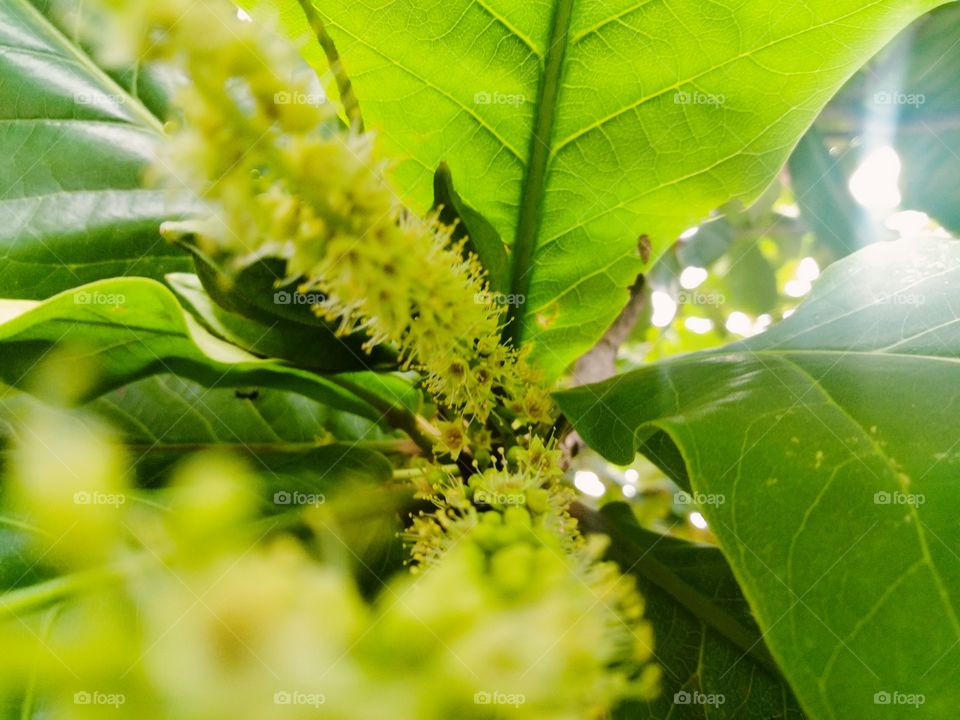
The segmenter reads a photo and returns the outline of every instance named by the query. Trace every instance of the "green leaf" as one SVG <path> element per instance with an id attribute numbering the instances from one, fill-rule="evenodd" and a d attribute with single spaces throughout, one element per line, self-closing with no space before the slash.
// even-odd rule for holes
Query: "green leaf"
<path id="1" fill-rule="evenodd" d="M 287 278 L 285 261 L 275 258 L 262 258 L 233 271 L 225 271 L 222 265 L 230 260 L 226 257 L 211 257 L 200 249 L 191 231 L 182 232 L 177 223 L 167 223 L 164 228 L 165 234 L 176 238 L 176 243 L 193 255 L 197 276 L 208 299 L 201 300 L 193 290 L 188 304 L 203 316 L 204 323 L 217 334 L 257 353 L 256 346 L 263 345 L 263 352 L 291 362 L 299 366 L 320 371 L 394 368 L 398 360 L 396 350 L 383 344 L 365 351 L 369 337 L 361 332 L 344 337 L 337 335 L 335 326 L 315 313 L 313 306 L 325 299 L 321 293 L 301 293 L 302 278 Z M 257 329 L 243 318 L 273 329 L 269 332 Z M 183 288 L 176 289 L 186 299 Z M 210 306 L 201 311 L 200 306 Z"/>
<path id="2" fill-rule="evenodd" d="M 960 281 L 960 245 L 949 240 L 878 243 L 828 268 L 801 309 L 778 326 L 745 342 L 644 368 L 602 384 L 561 393 L 557 400 L 586 441 L 612 461 L 625 464 L 634 457 L 638 439 L 655 430 L 667 432 L 686 461 L 691 484 L 780 666 L 806 711 L 814 718 L 949 717 L 960 700 L 960 580 L 957 449 L 960 372 L 960 331 L 954 289 Z M 911 704 L 883 703 L 884 698 L 924 696 L 921 714 Z"/>
<path id="3" fill-rule="evenodd" d="M 189 269 L 189 260 L 159 236 L 159 223 L 187 210 L 185 203 L 172 200 L 167 191 L 140 189 L 141 176 L 162 136 L 161 122 L 144 104 L 103 70 L 77 43 L 65 36 L 51 20 L 26 0 L 11 0 L 0 5 L 0 252 L 0 297 L 42 299 L 70 287 L 121 274 L 160 278 L 167 272 Z"/>
<path id="4" fill-rule="evenodd" d="M 289 480 L 291 476 L 324 481 L 328 469 L 336 468 L 335 479 L 346 483 L 351 477 L 364 476 L 381 483 L 390 477 L 390 469 L 381 456 L 366 446 L 389 447 L 390 441 L 374 422 L 330 407 L 296 394 L 266 387 L 252 388 L 208 388 L 172 375 L 157 375 L 114 390 L 89 403 L 87 407 L 108 422 L 117 431 L 134 462 L 140 486 L 159 485 L 172 465 L 192 453 L 215 449 L 243 454 L 261 475 Z M 27 404 L 35 401 L 29 396 L 17 393 L 4 398 L 0 405 L 0 446 L 14 441 Z M 335 445 L 335 440 L 350 445 Z"/>
<path id="5" fill-rule="evenodd" d="M 32 559 L 32 549 L 30 545 L 30 535 L 39 531 L 15 518 L 0 515 L 0 591 L 7 591 L 45 580 L 49 575 L 46 568 Z"/>
<path id="6" fill-rule="evenodd" d="M 909 44 L 906 53 L 907 70 L 894 75 L 892 70 L 885 71 L 881 80 L 891 87 L 886 91 L 894 101 L 906 100 L 904 104 L 881 106 L 895 118 L 896 127 L 893 145 L 900 154 L 903 165 L 901 180 L 904 208 L 926 211 L 954 233 L 960 232 L 960 216 L 955 189 L 960 166 L 960 92 L 954 79 L 960 71 L 960 49 L 955 42 L 960 28 L 960 6 L 950 5 L 922 20 L 912 31 L 904 34 L 904 42 Z M 885 99 L 884 90 L 874 87 L 871 107 L 878 107 L 877 103 Z M 905 56 L 896 54 L 900 48 L 894 47 L 890 57 L 903 63 Z M 917 100 L 910 105 L 911 95 Z"/>
<path id="7" fill-rule="evenodd" d="M 281 359 L 299 367 L 323 373 L 365 369 L 384 361 L 388 355 L 381 351 L 370 357 L 362 350 L 360 341 L 347 342 L 337 337 L 333 330 L 324 325 L 308 325 L 277 316 L 270 321 L 260 321 L 223 309 L 212 300 L 196 275 L 184 273 L 167 275 L 166 280 L 184 304 L 203 325 L 214 334 L 259 356 Z M 280 307 L 287 307 L 283 303 L 292 304 L 292 299 L 302 297 L 293 287 L 274 292 L 271 296 Z M 238 279 L 238 286 L 242 286 L 243 277 Z"/>
<path id="8" fill-rule="evenodd" d="M 621 502 L 605 506 L 600 513 L 578 514 L 585 530 L 606 533 L 613 541 L 608 556 L 636 578 L 645 600 L 645 616 L 653 625 L 655 641 L 655 659 L 663 671 L 660 696 L 649 703 L 627 703 L 614 716 L 626 720 L 673 718 L 679 720 L 741 718 L 801 720 L 802 716 L 795 699 L 770 658 L 754 620 L 725 559 L 717 548 L 697 545 L 644 530 L 637 523 L 631 508 Z"/>
<path id="9" fill-rule="evenodd" d="M 816 0 L 786 7 L 772 0 L 653 2 L 624 0 L 596 3 L 567 0 L 523 4 L 509 0 L 449 0 L 427 4 L 406 0 L 370 4 L 348 0 L 326 0 L 314 3 L 337 45 L 368 125 L 379 133 L 385 152 L 398 159 L 393 177 L 419 211 L 430 207 L 434 170 L 446 160 L 465 202 L 487 218 L 511 249 L 511 294 L 526 296 L 526 302 L 514 307 L 513 335 L 534 345 L 534 356 L 553 375 L 598 340 L 623 306 L 641 265 L 637 251 L 638 236 L 648 234 L 658 255 L 685 229 L 731 199 L 751 202 L 766 188 L 819 110 L 854 71 L 903 26 L 942 0 L 909 0 L 863 3 L 858 0 Z"/>
<path id="10" fill-rule="evenodd" d="M 434 177 L 434 210 L 439 211 L 440 220 L 447 225 L 455 227 L 453 240 L 465 242 L 465 251 L 475 254 L 481 261 L 486 270 L 490 287 L 493 292 L 505 294 L 509 292 L 510 285 L 509 268 L 509 259 L 506 247 L 499 235 L 486 219 L 472 208 L 465 204 L 453 186 L 453 179 L 448 166 L 443 162 Z"/>
<path id="11" fill-rule="evenodd" d="M 849 190 L 840 160 L 831 156 L 823 137 L 816 126 L 808 131 L 790 158 L 789 166 L 793 190 L 803 217 L 821 243 L 832 251 L 836 258 L 844 257 L 857 249 L 857 224 L 861 210 Z"/>
<path id="12" fill-rule="evenodd" d="M 174 373 L 212 387 L 266 386 L 302 394 L 333 408 L 377 420 L 380 414 L 334 380 L 258 358 L 209 334 L 180 306 L 172 293 L 157 282 L 145 279 L 118 279 L 98 282 L 62 293 L 42 303 L 19 301 L 0 301 L 0 347 L 5 361 L 0 365 L 0 380 L 19 389 L 44 390 L 33 386 L 43 374 L 41 361 L 57 347 L 67 348 L 74 358 L 88 363 L 97 373 L 83 393 L 88 399 L 154 374 Z"/>
<path id="13" fill-rule="evenodd" d="M 774 268 L 764 255 L 755 237 L 742 237 L 733 243 L 725 262 L 718 263 L 718 286 L 731 306 L 744 310 L 755 316 L 771 312 L 778 302 L 779 296 Z"/>

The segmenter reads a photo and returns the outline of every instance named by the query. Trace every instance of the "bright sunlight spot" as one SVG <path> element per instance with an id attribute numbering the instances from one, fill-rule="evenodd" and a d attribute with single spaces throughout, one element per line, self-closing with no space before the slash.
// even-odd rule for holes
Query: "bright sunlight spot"
<path id="1" fill-rule="evenodd" d="M 685 328 L 697 334 L 705 334 L 711 331 L 714 327 L 714 323 L 710 318 L 694 317 L 689 317 L 685 319 L 684 324 Z"/>
<path id="2" fill-rule="evenodd" d="M 789 297 L 798 298 L 805 296 L 811 291 L 812 287 L 811 282 L 797 278 L 789 280 L 785 285 L 784 290 Z"/>
<path id="3" fill-rule="evenodd" d="M 625 471 L 624 476 L 625 482 L 631 484 L 636 484 L 639 480 L 639 474 L 637 470 L 630 468 Z"/>
<path id="4" fill-rule="evenodd" d="M 594 472 L 590 471 L 577 471 L 575 474 L 574 484 L 580 491 L 587 495 L 594 497 L 600 497 L 605 494 L 606 488 L 604 484 Z"/>
<path id="5" fill-rule="evenodd" d="M 637 488 L 632 485 L 624 485 L 622 488 L 622 492 L 624 496 L 628 498 L 634 498 L 637 494 Z"/>
<path id="6" fill-rule="evenodd" d="M 930 232 L 931 219 L 927 213 L 909 210 L 896 213 L 892 215 L 886 220 L 885 224 L 888 229 L 898 232 L 901 237 L 907 239 L 912 239 L 926 234 Z"/>
<path id="7" fill-rule="evenodd" d="M 743 336 L 748 336 L 752 334 L 753 323 L 749 317 L 744 312 L 736 311 L 729 315 L 725 326 L 729 332 Z"/>
<path id="8" fill-rule="evenodd" d="M 242 9 L 238 8 L 236 13 L 238 18 L 242 21 L 248 22 L 252 22 L 252 19 L 250 15 Z"/>
<path id="9" fill-rule="evenodd" d="M 694 266 L 689 266 L 682 271 L 679 282 L 684 289 L 692 290 L 700 286 L 708 278 L 708 272 L 705 268 Z"/>
<path id="10" fill-rule="evenodd" d="M 775 207 L 776 212 L 785 217 L 795 219 L 800 217 L 801 213 L 800 208 L 795 204 L 777 204 Z"/>
<path id="11" fill-rule="evenodd" d="M 816 260 L 811 257 L 805 257 L 799 264 L 795 275 L 797 279 L 811 283 L 820 277 L 820 268 Z"/>
<path id="12" fill-rule="evenodd" d="M 739 311 L 735 311 L 729 315 L 725 324 L 726 329 L 731 333 L 739 335 L 744 337 L 748 337 L 759 334 L 767 330 L 773 322 L 773 317 L 768 314 L 763 314 L 752 320 L 749 315 Z"/>
<path id="13" fill-rule="evenodd" d="M 668 294 L 662 291 L 656 290 L 651 294 L 651 300 L 653 311 L 651 321 L 654 326 L 659 327 L 667 327 L 673 320 L 677 311 L 677 305 L 674 299 Z"/>
<path id="14" fill-rule="evenodd" d="M 873 211 L 886 211 L 896 209 L 900 204 L 902 198 L 898 184 L 902 166 L 900 158 L 896 151 L 890 145 L 876 149 L 868 155 L 853 174 L 849 182 L 849 188 L 855 199 L 864 207 Z"/>
<path id="15" fill-rule="evenodd" d="M 689 517 L 691 524 L 700 529 L 707 529 L 708 525 L 703 515 L 699 512 L 692 512 Z"/>

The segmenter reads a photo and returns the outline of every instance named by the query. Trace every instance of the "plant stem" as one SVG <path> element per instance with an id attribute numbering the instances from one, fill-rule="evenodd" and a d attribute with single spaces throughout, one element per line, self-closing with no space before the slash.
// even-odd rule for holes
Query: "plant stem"
<path id="1" fill-rule="evenodd" d="M 398 469 L 393 472 L 393 478 L 399 480 L 407 480 L 416 478 L 426 474 L 427 470 L 419 468 L 409 468 L 405 469 Z M 459 466 L 455 464 L 449 464 L 434 468 L 429 470 L 438 469 L 445 472 L 455 473 L 459 470 Z"/>
<path id="2" fill-rule="evenodd" d="M 381 412 L 390 424 L 406 433 L 427 457 L 432 455 L 433 443 L 429 436 L 436 435 L 428 421 L 424 418 L 411 412 L 405 408 L 392 404 L 361 386 L 345 378 L 331 375 L 328 379 L 357 396 Z"/>
<path id="3" fill-rule="evenodd" d="M 299 0 L 299 4 L 304 12 L 314 34 L 325 54 L 337 85 L 344 111 L 352 127 L 359 132 L 364 132 L 364 123 L 358 101 L 354 92 L 352 83 L 345 71 L 338 51 L 332 38 L 327 31 L 325 25 L 310 0 Z"/>
<path id="4" fill-rule="evenodd" d="M 133 453 L 140 454 L 169 452 L 176 453 L 184 453 L 201 452 L 212 448 L 229 450 L 237 452 L 246 452 L 258 455 L 274 453 L 304 452 L 329 446 L 333 443 L 311 441 L 303 442 L 281 442 L 243 443 L 225 443 L 213 442 L 157 444 L 127 443 L 123 446 Z M 372 450 L 386 454 L 417 456 L 422 454 L 421 448 L 410 439 L 400 439 L 349 442 L 350 447 Z M 0 522 L 4 522 L 1 517 Z"/>

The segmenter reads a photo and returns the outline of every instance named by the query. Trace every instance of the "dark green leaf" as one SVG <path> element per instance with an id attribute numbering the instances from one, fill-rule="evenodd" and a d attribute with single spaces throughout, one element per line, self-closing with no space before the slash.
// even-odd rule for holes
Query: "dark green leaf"
<path id="1" fill-rule="evenodd" d="M 88 54 L 27 0 L 10 0 L 0 5 L 0 250 L 0 297 L 41 299 L 86 282 L 122 274 L 160 278 L 167 272 L 189 269 L 189 259 L 161 238 L 158 231 L 161 222 L 187 210 L 185 203 L 172 200 L 169 192 L 140 189 L 142 175 L 163 134 L 159 119 L 97 64 Z"/>
<path id="2" fill-rule="evenodd" d="M 484 217 L 466 204 L 455 190 L 452 175 L 447 164 L 442 162 L 434 177 L 434 209 L 439 211 L 441 221 L 450 226 L 455 226 L 454 239 L 465 241 L 465 250 L 476 255 L 481 261 L 487 272 L 491 290 L 496 293 L 508 294 L 510 286 L 509 267 L 509 259 L 506 247 L 496 230 Z"/>
<path id="3" fill-rule="evenodd" d="M 840 160 L 832 158 L 821 134 L 816 128 L 811 128 L 803 138 L 791 157 L 789 163 L 793 192 L 804 219 L 821 243 L 830 249 L 837 258 L 845 256 L 858 249 L 857 236 L 857 222 L 862 211 L 850 193 Z"/>
<path id="4" fill-rule="evenodd" d="M 587 442 L 614 462 L 627 463 L 634 457 L 638 438 L 654 429 L 668 433 L 684 457 L 692 486 L 781 668 L 806 710 L 815 718 L 949 717 L 960 700 L 960 526 L 957 522 L 960 415 L 960 323 L 954 292 L 960 281 L 960 244 L 939 240 L 875 244 L 827 269 L 807 302 L 787 320 L 758 337 L 719 350 L 677 358 L 597 385 L 559 394 L 559 403 Z M 885 704 L 884 698 L 923 696 L 922 711 L 905 702 Z"/>
<path id="5" fill-rule="evenodd" d="M 0 346 L 5 360 L 0 366 L 0 379 L 13 387 L 44 391 L 35 385 L 43 371 L 41 363 L 55 348 L 67 348 L 76 360 L 88 363 L 95 372 L 88 387 L 76 389 L 90 399 L 134 381 L 155 374 L 174 373 L 212 387 L 263 386 L 297 392 L 334 408 L 378 420 L 381 414 L 330 379 L 256 357 L 209 334 L 181 308 L 173 294 L 163 286 L 148 279 L 118 279 L 90 284 L 61 294 L 43 303 L 24 301 L 0 301 Z M 84 382 L 81 376 L 71 379 L 75 385 Z"/>
<path id="6" fill-rule="evenodd" d="M 608 556 L 635 577 L 646 601 L 646 616 L 655 630 L 655 655 L 663 671 L 661 695 L 650 703 L 628 703 L 614 716 L 623 720 L 675 718 L 679 720 L 712 719 L 799 720 L 803 717 L 790 691 L 769 656 L 749 608 L 725 559 L 717 548 L 697 545 L 647 531 L 638 526 L 629 505 L 617 503 L 606 506 L 599 514 L 580 515 L 586 530 L 605 533 L 613 540 Z"/>
<path id="7" fill-rule="evenodd" d="M 185 305 L 204 326 L 214 334 L 259 356 L 280 359 L 299 367 L 322 373 L 330 373 L 366 369 L 383 361 L 388 354 L 381 349 L 371 357 L 361 348 L 358 341 L 345 342 L 326 326 L 306 325 L 278 316 L 270 322 L 255 320 L 224 309 L 213 301 L 195 274 L 172 274 L 167 276 L 167 282 Z M 292 304 L 293 299 L 302 296 L 289 289 L 273 293 L 278 305 Z"/>

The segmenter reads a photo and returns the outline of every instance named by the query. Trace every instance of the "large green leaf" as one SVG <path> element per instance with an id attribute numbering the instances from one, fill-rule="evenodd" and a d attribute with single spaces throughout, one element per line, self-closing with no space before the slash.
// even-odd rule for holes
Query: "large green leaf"
<path id="1" fill-rule="evenodd" d="M 621 310 L 640 266 L 636 241 L 646 233 L 659 253 L 684 229 L 730 199 L 753 200 L 764 190 L 819 110 L 854 71 L 903 26 L 942 0 L 814 0 L 786 5 L 770 0 L 577 1 L 447 0 L 443 2 L 315 0 L 352 81 L 368 126 L 380 133 L 385 150 L 396 159 L 394 178 L 420 210 L 430 206 L 433 174 L 442 160 L 448 163 L 464 201 L 486 217 L 511 248 L 511 293 L 527 296 L 514 310 L 513 334 L 533 344 L 540 365 L 555 373 L 595 342 Z M 296 3 L 273 0 L 280 8 Z"/>
<path id="2" fill-rule="evenodd" d="M 209 388 L 173 375 L 156 375 L 133 383 L 103 395 L 86 406 L 115 428 L 135 463 L 139 484 L 152 486 L 160 483 L 171 465 L 192 454 L 208 450 L 231 452 L 248 457 L 252 467 L 269 479 L 276 476 L 283 481 L 297 475 L 322 485 L 331 479 L 345 483 L 353 477 L 367 477 L 381 481 L 390 477 L 390 468 L 379 454 L 364 448 L 387 443 L 387 437 L 373 421 L 329 407 L 301 395 L 269 388 Z M 22 393 L 8 394 L 0 404 L 0 447 L 16 440 L 29 404 L 37 401 Z"/>
<path id="3" fill-rule="evenodd" d="M 67 291 L 41 303 L 26 301 L 0 301 L 0 351 L 5 359 L 0 365 L 0 379 L 13 387 L 44 391 L 36 386 L 43 374 L 42 361 L 57 348 L 65 348 L 75 360 L 87 361 L 94 371 L 83 397 L 92 398 L 136 380 L 156 374 L 175 373 L 212 387 L 266 386 L 296 392 L 343 411 L 379 420 L 380 414 L 334 380 L 257 357 L 210 334 L 182 309 L 171 291 L 153 280 L 133 278 L 101 281 Z"/>
<path id="4" fill-rule="evenodd" d="M 620 708 L 614 717 L 626 720 L 671 718 L 677 720 L 721 720 L 737 718 L 744 720 L 799 720 L 803 718 L 795 699 L 770 658 L 747 604 L 725 559 L 717 548 L 689 543 L 641 529 L 627 504 L 613 503 L 598 513 L 578 513 L 584 530 L 606 533 L 612 540 L 609 557 L 619 563 L 623 570 L 634 575 L 645 600 L 645 616 L 652 624 L 655 637 L 655 658 L 663 671 L 660 696 L 647 703 L 631 702 Z"/>
<path id="5" fill-rule="evenodd" d="M 654 431 L 667 432 L 684 457 L 693 489 L 705 503 L 702 508 L 750 602 L 771 649 L 805 709 L 815 718 L 950 717 L 960 700 L 960 524 L 957 520 L 960 414 L 960 326 L 955 289 L 960 281 L 960 246 L 950 240 L 875 244 L 828 269 L 807 301 L 793 316 L 764 334 L 739 344 L 643 368 L 602 384 L 561 393 L 558 401 L 586 441 L 613 461 L 629 462 L 641 440 Z M 923 695 L 922 714 L 906 701 Z"/>
<path id="6" fill-rule="evenodd" d="M 10 0 L 0 4 L 0 258 L 0 296 L 39 299 L 87 282 L 124 273 L 159 278 L 166 272 L 189 269 L 190 261 L 158 235 L 159 223 L 187 209 L 183 203 L 171 200 L 169 192 L 139 189 L 142 174 L 162 136 L 161 122 L 138 98 L 110 76 L 76 43 L 64 35 L 47 15 L 49 3 Z"/>

